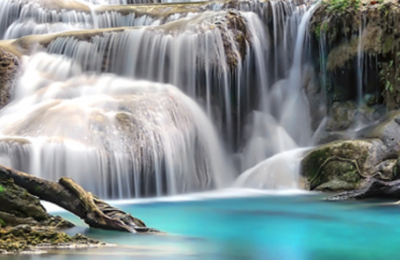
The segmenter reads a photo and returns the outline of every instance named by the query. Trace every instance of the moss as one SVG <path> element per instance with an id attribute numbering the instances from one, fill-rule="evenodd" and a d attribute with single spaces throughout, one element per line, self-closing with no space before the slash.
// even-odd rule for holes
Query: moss
<path id="1" fill-rule="evenodd" d="M 358 39 L 357 37 L 353 37 L 349 42 L 344 42 L 338 46 L 332 49 L 328 55 L 327 68 L 329 71 L 333 71 L 339 68 L 344 67 L 347 62 L 354 58 L 357 54 L 358 50 L 357 51 L 358 45 Z"/>
<path id="2" fill-rule="evenodd" d="M 319 148 L 314 150 L 306 156 L 302 163 L 303 165 L 303 175 L 305 175 L 306 179 L 309 184 L 307 188 L 312 189 L 314 188 L 316 183 L 318 184 L 322 182 L 322 178 L 325 174 L 323 170 L 319 173 L 318 172 L 319 169 L 322 164 L 327 160 L 330 155 L 329 151 L 330 153 L 329 147 L 321 147 Z"/>
<path id="3" fill-rule="evenodd" d="M 383 53 L 387 53 L 391 51 L 392 51 L 393 45 L 393 41 L 394 39 L 392 35 L 391 35 L 387 37 L 386 38 L 384 42 L 382 51 Z"/>
<path id="4" fill-rule="evenodd" d="M 101 246 L 105 244 L 93 239 L 88 238 L 80 234 L 78 234 L 72 237 L 62 232 L 56 231 L 52 229 L 46 228 L 33 228 L 27 225 L 20 225 L 8 230 L 0 230 L 0 250 L 5 250 L 8 252 L 12 252 L 31 251 L 33 250 L 32 246 L 38 246 L 39 248 L 42 246 L 48 247 L 49 246 L 53 247 L 72 246 L 76 245 L 83 246 Z"/>
<path id="5" fill-rule="evenodd" d="M 369 140 L 364 140 L 335 141 L 322 146 L 315 149 L 305 156 L 302 162 L 302 172 L 309 183 L 309 189 L 313 190 L 325 183 L 329 182 L 336 185 L 335 187 L 358 187 L 362 178 L 361 175 L 366 168 L 370 160 L 368 160 L 368 154 L 374 150 L 375 145 L 379 146 L 381 142 L 374 143 L 373 139 Z M 347 183 L 352 185 L 338 185 L 338 183 Z M 329 185 L 323 186 L 328 189 Z"/>
<path id="6" fill-rule="evenodd" d="M 342 179 L 347 182 L 351 183 L 355 183 L 359 181 L 360 179 L 359 174 L 358 176 L 357 170 L 355 170 L 347 172 L 342 175 Z"/>

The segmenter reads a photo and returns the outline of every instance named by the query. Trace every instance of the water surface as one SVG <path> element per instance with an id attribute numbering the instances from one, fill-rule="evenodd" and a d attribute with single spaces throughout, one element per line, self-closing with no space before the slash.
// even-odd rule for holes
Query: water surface
<path id="1" fill-rule="evenodd" d="M 399 221 L 400 211 L 396 206 L 381 206 L 382 202 L 323 202 L 324 195 L 317 194 L 277 195 L 258 194 L 255 196 L 204 198 L 200 200 L 189 196 L 174 200 L 148 200 L 140 203 L 132 202 L 118 206 L 145 221 L 147 225 L 168 232 L 164 235 L 138 235 L 118 232 L 89 229 L 76 217 L 66 212 L 60 214 L 74 222 L 79 226 L 70 232 L 80 232 L 90 237 L 117 244 L 114 248 L 71 250 L 58 251 L 54 254 L 38 256 L 10 256 L 5 259 L 111 259 L 117 257 L 121 259 L 278 259 L 308 260 L 313 259 L 394 259 L 400 257 L 400 248 L 398 244 L 400 233 Z"/>

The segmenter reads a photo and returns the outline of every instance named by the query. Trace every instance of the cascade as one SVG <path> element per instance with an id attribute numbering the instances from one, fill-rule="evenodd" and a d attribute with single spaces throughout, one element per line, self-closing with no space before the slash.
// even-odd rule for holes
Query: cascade
<path id="1" fill-rule="evenodd" d="M 83 74 L 79 66 L 62 57 L 40 53 L 30 59 L 18 83 L 14 101 L 0 112 L 0 145 L 1 163 L 54 181 L 63 176 L 68 176 L 83 184 L 85 188 L 103 197 L 114 198 L 124 198 L 172 194 L 221 187 L 231 182 L 225 159 L 212 125 L 200 108 L 190 99 L 173 86 L 144 81 L 130 80 L 108 75 L 99 76 Z"/>
<path id="2" fill-rule="evenodd" d="M 0 3 L 0 10 L 3 18 L 0 22 L 0 38 L 7 39 L 12 39 L 34 34 L 41 34 L 75 30 L 80 29 L 111 28 L 129 26 L 141 26 L 158 25 L 181 19 L 187 17 L 192 17 L 207 10 L 212 10 L 216 11 L 234 8 L 239 10 L 256 12 L 263 19 L 267 10 L 268 6 L 267 2 L 259 1 L 242 1 L 238 2 L 230 0 L 226 1 L 214 1 L 198 3 L 189 3 L 181 4 L 176 11 L 167 5 L 160 4 L 151 6 L 133 5 L 134 6 L 124 5 L 117 6 L 111 5 L 95 5 L 85 2 L 62 0 L 55 2 L 52 0 L 37 0 L 33 1 L 21 0 L 6 0 Z M 286 8 L 291 5 L 285 4 Z"/>
<path id="3" fill-rule="evenodd" d="M 308 23 L 315 6 L 297 1 L 217 1 L 193 3 L 181 3 L 177 9 L 165 4 L 130 5 L 132 1 L 102 1 L 6 0 L 0 3 L 0 14 L 7 18 L 0 21 L 0 38 L 13 40 L 0 42 L 0 46 L 6 46 L 19 56 L 25 55 L 15 85 L 11 92 L 12 102 L 0 111 L 0 163 L 52 180 L 67 174 L 89 190 L 105 198 L 121 198 L 168 195 L 223 187 L 231 185 L 240 172 L 244 172 L 234 185 L 253 187 L 276 188 L 293 188 L 298 181 L 296 166 L 304 150 L 297 148 L 312 145 L 312 135 L 307 101 L 303 92 L 305 63 L 308 57 Z M 286 159 L 291 162 L 286 171 L 282 168 Z M 226 156 L 224 150 L 228 151 L 233 156 Z"/>
<path id="4" fill-rule="evenodd" d="M 244 154 L 244 162 L 242 170 L 249 169 L 240 175 L 235 185 L 250 187 L 265 187 L 270 188 L 275 187 L 298 188 L 297 184 L 299 184 L 293 172 L 299 172 L 296 170 L 305 149 L 296 149 L 296 148 L 311 145 L 312 137 L 310 115 L 307 100 L 302 89 L 304 83 L 302 75 L 303 73 L 303 54 L 306 44 L 306 38 L 309 20 L 316 5 L 314 5 L 309 8 L 303 7 L 296 10 L 295 15 L 288 20 L 290 25 L 292 19 L 298 20 L 301 16 L 301 21 L 298 27 L 294 48 L 294 59 L 287 79 L 279 80 L 272 88 L 270 93 L 265 98 L 262 103 L 270 106 L 264 105 L 264 109 L 263 113 L 255 113 L 253 119 L 253 123 L 248 145 Z M 263 158 L 269 158 L 263 162 Z M 275 117 L 272 116 L 275 111 Z M 249 168 L 256 164 L 253 168 Z"/>
<path id="5" fill-rule="evenodd" d="M 102 36 L 95 35 L 90 41 L 78 39 L 70 34 L 55 35 L 53 40 L 46 47 L 46 52 L 66 55 L 80 63 L 85 70 L 98 73 L 105 72 L 112 72 L 123 76 L 173 84 L 192 97 L 203 103 L 209 114 L 227 134 L 227 139 L 230 144 L 235 134 L 231 126 L 237 124 L 233 119 L 233 106 L 237 107 L 237 119 L 250 112 L 244 108 L 242 96 L 254 101 L 258 91 L 262 92 L 267 83 L 267 77 L 265 76 L 266 66 L 264 59 L 268 54 L 268 44 L 263 46 L 267 39 L 261 22 L 254 13 L 245 13 L 229 11 L 216 11 L 202 13 L 192 18 L 184 18 L 164 25 L 121 30 L 103 33 Z M 236 96 L 241 103 L 232 103 L 232 96 Z M 243 87 L 252 84 L 252 89 Z M 242 30 L 231 30 L 236 27 Z M 49 41 L 45 35 L 45 41 Z"/>

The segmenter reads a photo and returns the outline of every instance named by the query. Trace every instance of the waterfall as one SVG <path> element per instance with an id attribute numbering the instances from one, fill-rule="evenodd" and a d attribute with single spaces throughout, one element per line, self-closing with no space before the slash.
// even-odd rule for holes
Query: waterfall
<path id="1" fill-rule="evenodd" d="M 87 189 L 105 198 L 123 198 L 167 195 L 213 189 L 230 186 L 239 175 L 235 185 L 240 187 L 277 188 L 296 188 L 299 181 L 296 169 L 305 147 L 312 145 L 309 109 L 303 89 L 304 81 L 303 76 L 309 42 L 307 28 L 315 5 L 293 1 L 237 1 L 233 0 L 172 4 L 158 4 L 175 1 L 109 0 L 5 0 L 0 3 L 0 35 L 1 39 L 14 39 L 0 43 L 14 49 L 15 53 L 27 55 L 22 63 L 11 103 L 0 111 L 0 163 L 49 179 L 54 180 L 64 175 L 71 177 Z"/>
<path id="2" fill-rule="evenodd" d="M 157 9 L 151 12 L 145 12 L 146 7 L 138 6 L 133 6 L 93 5 L 89 2 L 79 1 L 59 0 L 55 3 L 54 0 L 5 0 L 0 3 L 0 14 L 5 18 L 0 21 L 0 39 L 12 39 L 34 34 L 43 34 L 83 29 L 108 28 L 136 26 L 160 25 L 187 17 L 192 17 L 206 10 L 212 10 L 217 11 L 232 8 L 234 4 L 237 10 L 250 11 L 257 13 L 260 17 L 264 17 L 265 10 L 268 6 L 267 2 L 259 1 L 219 2 L 205 2 L 202 6 L 186 4 L 180 9 L 178 13 L 171 12 L 170 8 L 166 5 L 157 5 Z M 115 5 L 119 2 L 115 0 Z M 123 0 L 121 4 L 126 4 Z"/>
<path id="3" fill-rule="evenodd" d="M 229 11 L 203 12 L 192 18 L 185 18 L 159 26 L 152 26 L 107 33 L 93 37 L 91 41 L 81 40 L 74 37 L 58 37 L 48 45 L 46 51 L 50 53 L 62 54 L 72 58 L 81 64 L 85 70 L 98 73 L 104 72 L 112 72 L 124 76 L 172 84 L 183 90 L 187 94 L 205 105 L 209 114 L 227 134 L 227 142 L 232 143 L 234 139 L 239 139 L 231 126 L 237 124 L 232 117 L 233 105 L 241 109 L 238 116 L 247 114 L 249 110 L 242 109 L 243 104 L 232 104 L 232 96 L 246 96 L 253 98 L 267 86 L 267 79 L 265 75 L 266 67 L 264 58 L 268 55 L 268 44 L 263 44 L 267 41 L 261 20 L 253 13 L 245 13 Z M 233 31 L 230 27 L 236 26 L 247 28 L 244 32 Z M 249 84 L 253 85 L 253 89 L 245 88 Z M 238 36 L 243 38 L 242 42 L 237 41 Z"/>
<path id="4" fill-rule="evenodd" d="M 361 21 L 359 27 L 359 33 L 357 49 L 357 101 L 359 106 L 361 106 L 363 101 L 363 83 L 364 63 L 363 40 L 363 35 L 364 29 L 366 22 L 366 18 L 361 12 Z"/>
<path id="5" fill-rule="evenodd" d="M 310 116 L 307 99 L 302 89 L 304 81 L 302 77 L 303 69 L 303 55 L 309 20 L 316 6 L 316 4 L 307 9 L 306 5 L 298 8 L 294 13 L 294 16 L 289 18 L 288 24 L 292 24 L 290 20 L 302 18 L 299 25 L 293 50 L 294 54 L 293 63 L 289 71 L 288 78 L 276 82 L 267 96 L 264 96 L 262 103 L 266 105 L 261 107 L 262 111 L 254 113 L 253 118 L 253 123 L 248 127 L 252 130 L 249 135 L 249 140 L 242 156 L 243 163 L 242 170 L 246 170 L 238 179 L 235 185 L 243 187 L 274 188 L 298 188 L 299 180 L 297 175 L 299 164 L 305 150 L 296 148 L 311 145 L 312 138 Z"/>
<path id="6" fill-rule="evenodd" d="M 0 162 L 9 166 L 54 181 L 63 176 L 71 177 L 90 191 L 107 198 L 122 198 L 169 195 L 192 191 L 222 187 L 232 182 L 232 175 L 212 124 L 196 103 L 186 96 L 174 86 L 145 81 L 131 80 L 104 74 L 100 76 L 83 74 L 78 64 L 74 64 L 62 57 L 40 53 L 30 58 L 18 83 L 14 101 L 0 112 Z"/>

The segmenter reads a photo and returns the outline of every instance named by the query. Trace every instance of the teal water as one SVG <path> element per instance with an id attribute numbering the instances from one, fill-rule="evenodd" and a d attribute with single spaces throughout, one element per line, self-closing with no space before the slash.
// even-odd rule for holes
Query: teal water
<path id="1" fill-rule="evenodd" d="M 381 206 L 382 202 L 325 202 L 322 195 L 306 195 L 284 196 L 263 195 L 250 197 L 219 198 L 200 200 L 174 201 L 157 201 L 142 203 L 130 203 L 118 206 L 145 221 L 147 225 L 168 232 L 164 235 L 138 235 L 125 233 L 87 229 L 79 219 L 64 211 L 61 215 L 77 223 L 78 227 L 69 232 L 80 232 L 88 236 L 120 245 L 112 248 L 73 250 L 63 250 L 40 256 L 12 256 L 3 258 L 18 259 L 159 259 L 264 259 L 280 259 L 301 260 L 324 259 L 400 259 L 400 208 L 393 206 Z"/>

